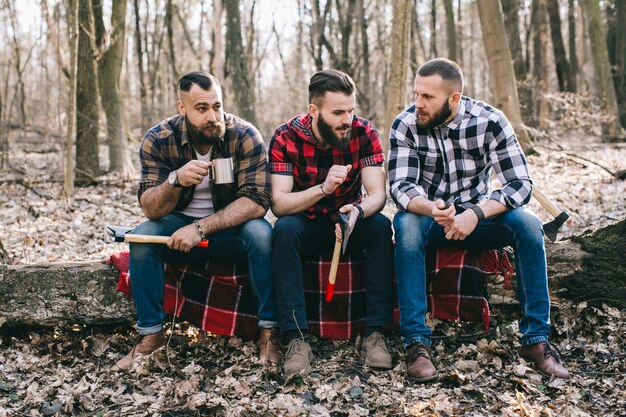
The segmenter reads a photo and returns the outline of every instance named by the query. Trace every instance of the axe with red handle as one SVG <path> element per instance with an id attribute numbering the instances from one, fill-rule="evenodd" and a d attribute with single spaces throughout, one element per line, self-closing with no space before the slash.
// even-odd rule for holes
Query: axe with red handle
<path id="1" fill-rule="evenodd" d="M 165 244 L 167 243 L 170 237 L 168 236 L 134 234 L 130 233 L 134 228 L 119 226 L 107 225 L 110 234 L 114 236 L 116 242 L 150 243 Z M 208 240 L 202 240 L 195 246 L 199 247 L 208 247 Z"/>
<path id="2" fill-rule="evenodd" d="M 350 225 L 350 215 L 345 213 L 339 213 L 338 223 L 339 223 L 341 231 L 342 240 L 336 239 L 329 274 L 328 283 L 326 289 L 325 298 L 327 302 L 332 301 L 333 294 L 336 277 L 340 255 L 341 253 L 345 253 L 346 246 L 355 224 Z"/>

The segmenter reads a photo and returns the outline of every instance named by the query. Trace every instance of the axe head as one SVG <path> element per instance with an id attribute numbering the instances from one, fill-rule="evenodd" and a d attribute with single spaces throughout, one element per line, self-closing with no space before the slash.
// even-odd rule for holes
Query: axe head
<path id="1" fill-rule="evenodd" d="M 347 248 L 347 243 L 354 226 L 350 227 L 349 215 L 344 213 L 339 213 L 338 221 L 340 225 L 342 236 L 342 254 L 345 254 L 346 246 Z"/>
<path id="2" fill-rule="evenodd" d="M 124 242 L 125 237 L 126 233 L 127 233 L 133 230 L 133 228 L 120 226 L 108 225 L 107 226 L 108 230 L 109 228 L 109 233 L 114 237 L 116 242 Z"/>
<path id="3" fill-rule="evenodd" d="M 560 228 L 563 224 L 570 217 L 566 212 L 561 212 L 555 219 L 543 225 L 543 229 L 546 236 L 554 243 L 557 239 L 557 235 Z"/>

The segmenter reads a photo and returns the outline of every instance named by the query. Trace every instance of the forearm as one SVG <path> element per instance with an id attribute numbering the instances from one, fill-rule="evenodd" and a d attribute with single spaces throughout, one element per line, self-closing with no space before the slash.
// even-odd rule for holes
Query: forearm
<path id="1" fill-rule="evenodd" d="M 432 217 L 433 208 L 435 207 L 435 203 L 422 196 L 417 196 L 412 198 L 409 203 L 407 207 L 407 211 L 414 214 L 424 215 Z"/>
<path id="2" fill-rule="evenodd" d="M 140 204 L 143 212 L 146 217 L 151 220 L 156 220 L 172 212 L 176 206 L 179 199 L 182 187 L 174 187 L 164 181 L 162 184 L 148 189 L 141 195 Z"/>
<path id="3" fill-rule="evenodd" d="M 489 200 L 484 201 L 477 206 L 483 211 L 485 218 L 488 218 L 496 216 L 507 211 L 507 207 L 499 202 L 495 200 Z"/>
<path id="4" fill-rule="evenodd" d="M 238 226 L 250 220 L 254 219 L 261 218 L 265 215 L 266 211 L 263 207 L 246 197 L 240 197 L 227 206 L 223 209 L 212 215 L 199 220 L 203 232 L 207 235 Z"/>
<path id="5" fill-rule="evenodd" d="M 303 212 L 326 196 L 322 191 L 319 184 L 317 184 L 305 190 L 297 192 L 284 192 L 277 190 L 273 190 L 273 195 L 272 212 L 279 217 Z"/>
<path id="6" fill-rule="evenodd" d="M 379 192 L 369 195 L 359 204 L 363 210 L 365 218 L 369 217 L 381 211 L 385 205 L 386 199 L 386 192 L 382 191 L 384 192 Z"/>

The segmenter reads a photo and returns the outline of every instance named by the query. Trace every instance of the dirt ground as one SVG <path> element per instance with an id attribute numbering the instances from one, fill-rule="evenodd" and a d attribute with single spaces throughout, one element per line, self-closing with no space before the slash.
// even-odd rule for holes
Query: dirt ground
<path id="1" fill-rule="evenodd" d="M 313 373 L 305 380 L 284 381 L 277 370 L 265 369 L 255 361 L 255 344 L 237 339 L 210 335 L 204 338 L 185 323 L 170 326 L 172 337 L 167 349 L 139 361 L 130 373 L 112 373 L 108 368 L 132 346 L 133 333 L 131 327 L 89 328 L 65 324 L 53 329 L 8 329 L 0 327 L 4 337 L 0 346 L 0 417 L 63 415 L 90 416 L 298 416 L 406 416 L 626 416 L 626 310 L 560 299 L 553 284 L 552 340 L 574 377 L 569 381 L 544 379 L 517 355 L 518 342 L 517 311 L 507 303 L 495 304 L 496 326 L 486 335 L 476 337 L 474 324 L 436 323 L 439 336 L 434 342 L 435 359 L 443 376 L 439 382 L 428 385 L 415 384 L 406 379 L 401 344 L 397 333 L 390 338 L 395 368 L 389 371 L 371 371 L 357 360 L 354 341 L 319 341 L 313 344 L 317 349 Z M 87 260 L 99 261 L 126 247 L 110 239 L 104 227 L 108 223 L 132 226 L 144 221 L 134 196 L 138 178 L 124 181 L 109 175 L 101 177 L 98 186 L 77 189 L 72 204 L 62 197 L 60 143 L 31 131 L 12 132 L 10 165 L 0 169 L 0 240 L 4 249 L 4 263 L 15 264 Z M 606 226 L 626 217 L 626 186 L 610 174 L 626 168 L 626 144 L 601 142 L 596 125 L 572 113 L 542 132 L 536 132 L 538 155 L 529 156 L 535 183 L 571 216 L 559 237 L 565 238 Z M 502 289 L 501 279 L 490 284 L 502 290 L 507 299 L 515 299 L 514 288 Z M 530 205 L 544 221 L 550 217 L 534 200 Z M 395 210 L 390 203 L 384 212 L 392 217 Z"/>

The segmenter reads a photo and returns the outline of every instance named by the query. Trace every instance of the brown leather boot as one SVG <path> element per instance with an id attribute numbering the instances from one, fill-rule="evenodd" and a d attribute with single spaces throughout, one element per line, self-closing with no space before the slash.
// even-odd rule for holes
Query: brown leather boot
<path id="1" fill-rule="evenodd" d="M 545 376 L 566 379 L 570 379 L 570 375 L 566 368 L 562 365 L 555 349 L 546 342 L 540 342 L 535 344 L 521 347 L 519 351 L 519 355 L 526 360 L 533 363 L 539 372 Z"/>
<path id="2" fill-rule="evenodd" d="M 282 358 L 281 347 L 279 341 L 279 328 L 261 328 L 259 339 L 256 343 L 259 350 L 259 361 L 263 364 L 276 365 L 280 363 Z"/>
<path id="3" fill-rule="evenodd" d="M 113 371 L 123 371 L 129 369 L 133 363 L 134 357 L 140 354 L 145 355 L 151 353 L 164 345 L 166 341 L 166 339 L 163 331 L 160 332 L 142 336 L 139 340 L 133 347 L 130 352 L 116 363 L 111 369 Z"/>
<path id="4" fill-rule="evenodd" d="M 392 369 L 392 359 L 384 336 L 379 332 L 374 332 L 363 340 L 361 347 L 360 354 L 367 365 L 374 368 L 385 369 Z"/>
<path id="5" fill-rule="evenodd" d="M 407 348 L 405 358 L 408 377 L 419 383 L 435 381 L 438 377 L 438 372 L 433 364 L 431 356 L 430 348 L 424 344 L 420 343 L 413 343 Z"/>

